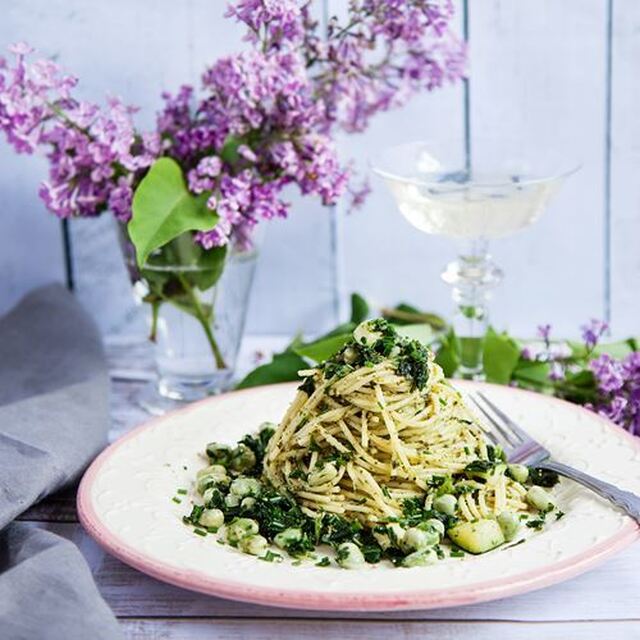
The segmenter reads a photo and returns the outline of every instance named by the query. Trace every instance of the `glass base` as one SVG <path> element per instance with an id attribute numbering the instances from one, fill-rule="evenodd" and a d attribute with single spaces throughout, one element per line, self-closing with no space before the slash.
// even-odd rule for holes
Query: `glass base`
<path id="1" fill-rule="evenodd" d="M 222 372 L 213 379 L 205 381 L 182 381 L 169 380 L 165 378 L 147 383 L 135 396 L 135 403 L 150 414 L 156 416 L 163 415 L 171 411 L 182 408 L 189 404 L 223 392 L 229 390 L 231 381 L 232 371 Z"/>
<path id="2" fill-rule="evenodd" d="M 460 336 L 458 339 L 460 364 L 457 372 L 457 376 L 463 379 L 481 381 L 484 379 L 483 365 L 483 357 L 484 337 L 470 337 Z"/>

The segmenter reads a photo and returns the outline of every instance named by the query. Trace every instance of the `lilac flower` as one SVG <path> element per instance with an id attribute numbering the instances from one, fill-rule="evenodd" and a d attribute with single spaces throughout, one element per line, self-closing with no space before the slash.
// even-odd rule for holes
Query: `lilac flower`
<path id="1" fill-rule="evenodd" d="M 532 361 L 536 360 L 536 354 L 533 349 L 529 346 L 525 346 L 521 351 L 520 356 L 523 360 Z"/>
<path id="2" fill-rule="evenodd" d="M 14 67 L 0 60 L 0 129 L 18 152 L 30 153 L 44 147 L 49 161 L 49 176 L 39 191 L 48 208 L 61 217 L 97 215 L 109 208 L 120 222 L 130 219 L 134 191 L 155 159 L 166 155 L 180 163 L 190 192 L 205 195 L 207 205 L 219 218 L 214 229 L 192 234 L 205 249 L 233 242 L 242 247 L 249 246 L 253 229 L 260 220 L 287 216 L 289 205 L 280 195 L 285 188 L 295 184 L 303 194 L 316 196 L 326 205 L 332 205 L 348 190 L 355 206 L 362 205 L 370 187 L 349 187 L 350 171 L 340 161 L 331 136 L 338 126 L 350 131 L 362 131 L 375 113 L 403 104 L 414 92 L 433 89 L 463 76 L 465 49 L 448 28 L 453 12 L 451 0 L 351 0 L 344 23 L 332 17 L 326 32 L 313 16 L 311 0 L 238 0 L 229 6 L 227 15 L 245 24 L 251 50 L 221 58 L 204 71 L 199 97 L 191 86 L 182 86 L 175 95 L 165 93 L 155 132 L 140 133 L 133 127 L 133 109 L 112 98 L 104 108 L 75 99 L 71 93 L 77 82 L 50 60 L 25 61 L 33 50 L 26 44 L 13 45 Z"/>
<path id="3" fill-rule="evenodd" d="M 549 374 L 549 380 L 556 382 L 561 380 L 565 378 L 565 373 L 564 368 L 561 363 L 557 362 L 552 362 Z"/>
<path id="4" fill-rule="evenodd" d="M 359 209 L 363 206 L 368 196 L 371 192 L 371 186 L 368 180 L 366 180 L 358 186 L 350 185 L 348 190 L 351 200 L 349 208 L 351 210 Z"/>
<path id="5" fill-rule="evenodd" d="M 537 337 L 543 340 L 548 347 L 550 342 L 551 324 L 545 324 L 537 326 Z"/>
<path id="6" fill-rule="evenodd" d="M 589 323 L 581 327 L 582 333 L 582 337 L 588 349 L 591 350 L 596 346 L 599 340 L 608 330 L 608 324 L 600 320 L 592 319 Z"/>
<path id="7" fill-rule="evenodd" d="M 327 128 L 338 124 L 348 131 L 363 131 L 376 113 L 400 106 L 418 91 L 436 89 L 448 81 L 455 81 L 463 76 L 466 54 L 465 47 L 447 27 L 454 11 L 450 2 L 433 2 L 425 0 L 394 1 L 380 0 L 361 0 L 351 3 L 347 27 L 334 18 L 329 21 L 327 46 L 320 53 L 319 60 L 324 64 L 315 78 L 318 94 L 324 103 Z"/>
<path id="8" fill-rule="evenodd" d="M 40 185 L 39 193 L 48 208 L 59 217 L 82 216 L 93 216 L 110 207 L 118 218 L 125 220 L 129 217 L 133 182 L 138 172 L 145 169 L 154 161 L 157 137 L 152 135 L 138 141 L 131 118 L 133 110 L 116 99 L 109 100 L 106 109 L 73 98 L 70 91 L 76 84 L 75 78 L 63 74 L 59 66 L 49 60 L 37 60 L 29 64 L 25 57 L 33 51 L 26 45 L 19 44 L 9 48 L 15 55 L 15 66 L 0 65 L 0 130 L 4 132 L 9 143 L 20 153 L 31 153 L 40 147 L 46 148 L 49 161 L 49 178 Z"/>
<path id="9" fill-rule="evenodd" d="M 250 27 L 245 39 L 256 44 L 262 36 L 268 47 L 277 47 L 284 40 L 290 43 L 300 44 L 304 32 L 301 19 L 302 11 L 297 0 L 242 0 L 230 5 L 226 14 L 229 18 L 233 16 Z"/>
<path id="10" fill-rule="evenodd" d="M 591 361 L 590 368 L 594 375 L 597 387 L 597 397 L 595 402 L 589 407 L 608 419 L 612 420 L 632 433 L 640 435 L 640 352 L 633 352 L 621 360 L 617 360 L 606 354 Z"/>

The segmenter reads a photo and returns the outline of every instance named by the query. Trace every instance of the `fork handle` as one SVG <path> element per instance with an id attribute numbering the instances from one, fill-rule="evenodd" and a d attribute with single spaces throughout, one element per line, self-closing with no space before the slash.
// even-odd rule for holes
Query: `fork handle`
<path id="1" fill-rule="evenodd" d="M 556 472 L 585 486 L 604 498 L 610 501 L 622 509 L 640 524 L 640 496 L 629 491 L 623 490 L 609 483 L 605 482 L 567 465 L 550 460 L 541 463 L 537 466 Z"/>

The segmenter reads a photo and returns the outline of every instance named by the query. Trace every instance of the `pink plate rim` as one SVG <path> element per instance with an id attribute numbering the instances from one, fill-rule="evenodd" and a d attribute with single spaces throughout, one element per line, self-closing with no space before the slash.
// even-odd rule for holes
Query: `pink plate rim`
<path id="1" fill-rule="evenodd" d="M 120 446 L 141 431 L 201 404 L 217 402 L 229 394 L 224 394 L 202 400 L 146 422 L 120 438 L 99 454 L 84 474 L 77 495 L 77 508 L 80 521 L 85 529 L 103 549 L 123 562 L 154 578 L 182 588 L 206 594 L 255 604 L 312 610 L 339 611 L 395 611 L 453 607 L 502 598 L 546 587 L 574 577 L 594 567 L 630 545 L 640 537 L 640 527 L 630 519 L 616 534 L 580 554 L 540 569 L 528 571 L 511 578 L 489 580 L 475 585 L 452 588 L 445 591 L 423 590 L 384 594 L 361 592 L 335 594 L 267 587 L 254 587 L 228 580 L 220 580 L 198 571 L 179 570 L 165 565 L 125 544 L 103 526 L 90 498 L 92 485 L 101 468 Z M 544 396 L 548 399 L 578 412 L 586 412 L 627 439 L 631 446 L 640 452 L 640 440 L 608 420 L 584 408 L 556 398 Z M 250 393 L 287 384 L 293 387 L 295 383 L 282 383 L 229 392 L 235 394 Z M 509 389 L 514 393 L 540 395 L 534 392 L 519 389 Z M 472 383 L 489 387 L 505 388 L 485 383 Z"/>

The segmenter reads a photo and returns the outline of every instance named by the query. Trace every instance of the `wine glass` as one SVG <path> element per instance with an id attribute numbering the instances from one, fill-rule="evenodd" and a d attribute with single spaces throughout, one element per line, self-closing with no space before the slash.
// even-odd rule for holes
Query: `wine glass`
<path id="1" fill-rule="evenodd" d="M 424 233 L 445 236 L 456 240 L 459 246 L 459 257 L 447 265 L 440 277 L 451 287 L 455 308 L 452 324 L 457 336 L 460 362 L 459 373 L 462 377 L 476 379 L 482 376 L 483 339 L 488 325 L 488 301 L 492 291 L 503 279 L 503 272 L 488 252 L 489 241 L 512 234 L 533 224 L 540 216 L 565 179 L 580 167 L 555 158 L 547 151 L 542 162 L 535 163 L 524 157 L 524 147 L 514 143 L 506 153 L 503 141 L 498 145 L 489 140 L 478 146 L 484 153 L 475 153 L 466 159 L 459 154 L 460 145 L 442 143 L 414 142 L 390 147 L 373 160 L 373 171 L 383 178 L 395 199 L 400 213 L 416 228 Z"/>

